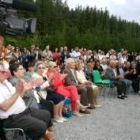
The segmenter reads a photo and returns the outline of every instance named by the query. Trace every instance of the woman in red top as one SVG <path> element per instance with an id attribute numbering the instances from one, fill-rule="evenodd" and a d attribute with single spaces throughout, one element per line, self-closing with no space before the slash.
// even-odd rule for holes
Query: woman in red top
<path id="1" fill-rule="evenodd" d="M 49 68 L 47 74 L 48 78 L 51 75 L 56 75 L 53 77 L 55 77 L 52 82 L 51 84 L 53 89 L 55 89 L 57 93 L 58 93 L 66 97 L 71 99 L 72 103 L 72 109 L 75 115 L 78 116 L 82 116 L 77 110 L 80 108 L 85 109 L 86 107 L 81 104 L 79 98 L 78 91 L 77 93 L 77 88 L 74 86 L 67 86 L 65 85 L 65 81 L 64 79 L 66 78 L 67 74 L 60 74 L 58 67 L 55 62 L 50 62 L 49 64 Z"/>

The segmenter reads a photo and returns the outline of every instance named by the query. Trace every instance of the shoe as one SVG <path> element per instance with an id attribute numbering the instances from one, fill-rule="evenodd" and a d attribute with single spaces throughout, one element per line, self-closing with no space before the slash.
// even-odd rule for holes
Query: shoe
<path id="1" fill-rule="evenodd" d="M 59 119 L 54 118 L 54 121 L 59 123 L 63 123 L 64 122 L 61 118 Z"/>
<path id="2" fill-rule="evenodd" d="M 85 109 L 86 110 L 81 110 L 78 112 L 85 114 L 91 114 L 91 112 L 89 110 Z"/>
<path id="3" fill-rule="evenodd" d="M 62 122 L 67 122 L 68 120 L 66 118 L 62 117 L 60 118 L 64 121 Z"/>
<path id="4" fill-rule="evenodd" d="M 120 99 L 124 99 L 124 96 L 119 96 L 116 98 Z"/>
<path id="5" fill-rule="evenodd" d="M 53 136 L 49 133 L 45 134 L 45 140 L 54 140 Z"/>
<path id="6" fill-rule="evenodd" d="M 122 97 L 126 98 L 129 96 L 125 95 Z"/>
<path id="7" fill-rule="evenodd" d="M 89 104 L 91 105 L 86 108 L 90 109 L 95 109 L 95 106 L 93 104 Z"/>
<path id="8" fill-rule="evenodd" d="M 74 111 L 73 114 L 74 116 L 78 117 L 82 117 L 85 116 L 77 111 Z"/>
<path id="9" fill-rule="evenodd" d="M 81 104 L 79 105 L 80 109 L 87 109 L 88 106 L 84 106 Z"/>
<path id="10" fill-rule="evenodd" d="M 96 108 L 99 108 L 103 106 L 98 104 L 93 106 Z"/>
<path id="11" fill-rule="evenodd" d="M 127 95 L 123 93 L 121 96 L 125 98 L 127 98 Z"/>

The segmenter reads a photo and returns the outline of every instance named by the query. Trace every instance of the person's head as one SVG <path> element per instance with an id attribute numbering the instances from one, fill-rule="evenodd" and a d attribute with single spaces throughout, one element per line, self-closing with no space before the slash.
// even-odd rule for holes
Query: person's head
<path id="1" fill-rule="evenodd" d="M 87 64 L 87 68 L 89 69 L 93 69 L 95 65 L 95 63 L 90 61 L 88 61 Z"/>
<path id="2" fill-rule="evenodd" d="M 95 61 L 95 66 L 98 66 L 96 67 L 100 66 L 100 61 L 98 60 Z"/>
<path id="3" fill-rule="evenodd" d="M 61 71 L 60 70 L 59 66 L 57 66 L 56 62 L 50 61 L 48 64 L 48 69 L 55 72 L 57 71 Z"/>
<path id="4" fill-rule="evenodd" d="M 26 52 L 27 54 L 27 48 L 25 46 L 23 50 L 25 54 Z"/>
<path id="5" fill-rule="evenodd" d="M 117 67 L 118 66 L 120 68 L 124 67 L 123 66 L 123 62 L 122 61 L 118 61 Z"/>
<path id="6" fill-rule="evenodd" d="M 134 70 L 136 67 L 136 62 L 132 61 L 131 64 L 131 66 Z"/>
<path id="7" fill-rule="evenodd" d="M 111 55 L 115 55 L 116 53 L 117 52 L 113 49 L 111 49 L 110 52 Z"/>
<path id="8" fill-rule="evenodd" d="M 67 51 L 67 46 L 64 46 L 64 51 Z"/>
<path id="9" fill-rule="evenodd" d="M 74 69 L 75 69 L 75 60 L 73 58 L 69 58 L 65 61 L 67 62 L 65 63 L 67 68 Z"/>
<path id="10" fill-rule="evenodd" d="M 55 48 L 55 52 L 58 52 L 58 48 Z"/>
<path id="11" fill-rule="evenodd" d="M 15 52 L 18 53 L 20 52 L 19 48 L 17 46 Z"/>
<path id="12" fill-rule="evenodd" d="M 34 72 L 38 73 L 39 75 L 43 75 L 45 68 L 45 66 L 43 62 L 41 61 L 39 61 L 35 63 L 34 68 Z"/>
<path id="13" fill-rule="evenodd" d="M 13 63 L 15 64 L 11 64 L 9 69 L 10 69 L 12 76 L 15 76 L 19 78 L 24 78 L 25 74 L 25 69 L 21 63 Z"/>
<path id="14" fill-rule="evenodd" d="M 78 70 L 83 70 L 83 66 L 82 63 L 78 62 L 75 64 L 75 69 Z"/>
<path id="15" fill-rule="evenodd" d="M 48 44 L 46 47 L 46 51 L 49 51 L 50 46 Z"/>
<path id="16" fill-rule="evenodd" d="M 125 67 L 125 68 L 129 69 L 127 68 L 130 68 L 131 65 L 130 62 L 126 62 Z"/>
<path id="17" fill-rule="evenodd" d="M 28 62 L 28 70 L 29 72 L 33 72 L 34 70 L 34 64 L 30 62 L 29 64 Z"/>
<path id="18" fill-rule="evenodd" d="M 6 78 L 7 80 L 8 75 L 8 71 L 5 69 L 3 64 L 1 62 L 0 64 L 0 82 L 3 82 Z"/>
<path id="19" fill-rule="evenodd" d="M 106 58 L 103 58 L 101 61 L 102 64 L 105 65 L 107 64 L 107 62 Z"/>
<path id="20" fill-rule="evenodd" d="M 35 45 L 33 45 L 35 44 L 31 45 L 31 49 L 34 50 L 35 50 Z"/>
<path id="21" fill-rule="evenodd" d="M 125 48 L 121 48 L 121 53 L 123 53 L 124 49 Z"/>
<path id="22" fill-rule="evenodd" d="M 60 52 L 61 52 L 65 49 L 63 47 L 60 47 Z"/>
<path id="23" fill-rule="evenodd" d="M 77 52 L 79 51 L 79 48 L 77 47 L 76 46 L 74 50 Z"/>
<path id="24" fill-rule="evenodd" d="M 111 60 L 110 63 L 110 67 L 115 68 L 117 63 L 115 62 L 117 61 Z"/>

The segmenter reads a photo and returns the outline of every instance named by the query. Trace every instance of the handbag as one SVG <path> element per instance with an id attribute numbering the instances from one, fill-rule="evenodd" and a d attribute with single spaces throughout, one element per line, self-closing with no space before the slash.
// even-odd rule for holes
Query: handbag
<path id="1" fill-rule="evenodd" d="M 50 101 L 43 99 L 39 93 L 39 89 L 36 89 L 37 93 L 38 94 L 40 103 L 38 103 L 38 107 L 41 109 L 43 109 L 48 110 L 51 114 L 52 118 L 53 116 L 53 107 L 54 103 L 51 101 Z"/>
<path id="2" fill-rule="evenodd" d="M 71 100 L 68 98 L 66 98 L 64 102 L 63 108 L 64 106 L 65 110 L 64 112 L 64 109 L 62 113 L 64 117 L 68 118 L 72 117 L 73 112 L 72 114 L 71 104 Z"/>

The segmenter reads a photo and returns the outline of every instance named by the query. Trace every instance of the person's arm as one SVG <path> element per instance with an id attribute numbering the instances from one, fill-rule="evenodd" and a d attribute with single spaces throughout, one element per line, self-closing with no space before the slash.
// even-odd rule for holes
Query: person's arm
<path id="1" fill-rule="evenodd" d="M 15 92 L 11 97 L 4 101 L 0 104 L 0 109 L 3 111 L 7 111 L 16 101 L 21 94 L 22 96 L 24 91 L 23 88 L 23 83 L 19 83 L 18 85 L 17 83 L 16 89 L 14 89 L 14 86 L 13 89 L 14 90 L 16 91 Z"/>
<path id="2" fill-rule="evenodd" d="M 72 85 L 76 86 L 77 85 L 75 81 L 74 83 L 74 80 L 71 78 L 73 77 L 69 72 L 68 70 L 64 70 L 64 73 L 69 75 L 65 78 L 66 85 L 68 86 Z"/>
<path id="3" fill-rule="evenodd" d="M 4 101 L 4 102 L 0 104 L 0 110 L 5 111 L 7 111 L 16 101 L 19 96 L 19 95 L 16 91 L 10 98 Z"/>
<path id="4" fill-rule="evenodd" d="M 15 103 L 19 96 L 23 97 L 27 90 L 31 89 L 33 86 L 32 82 L 28 83 L 24 83 L 22 82 L 18 84 L 17 84 L 15 92 L 11 97 L 4 101 L 0 104 L 0 110 L 5 111 L 6 111 Z"/>
<path id="5" fill-rule="evenodd" d="M 105 75 L 107 79 L 112 80 L 117 80 L 117 76 L 116 78 L 112 73 L 112 70 L 108 69 L 107 68 Z"/>

